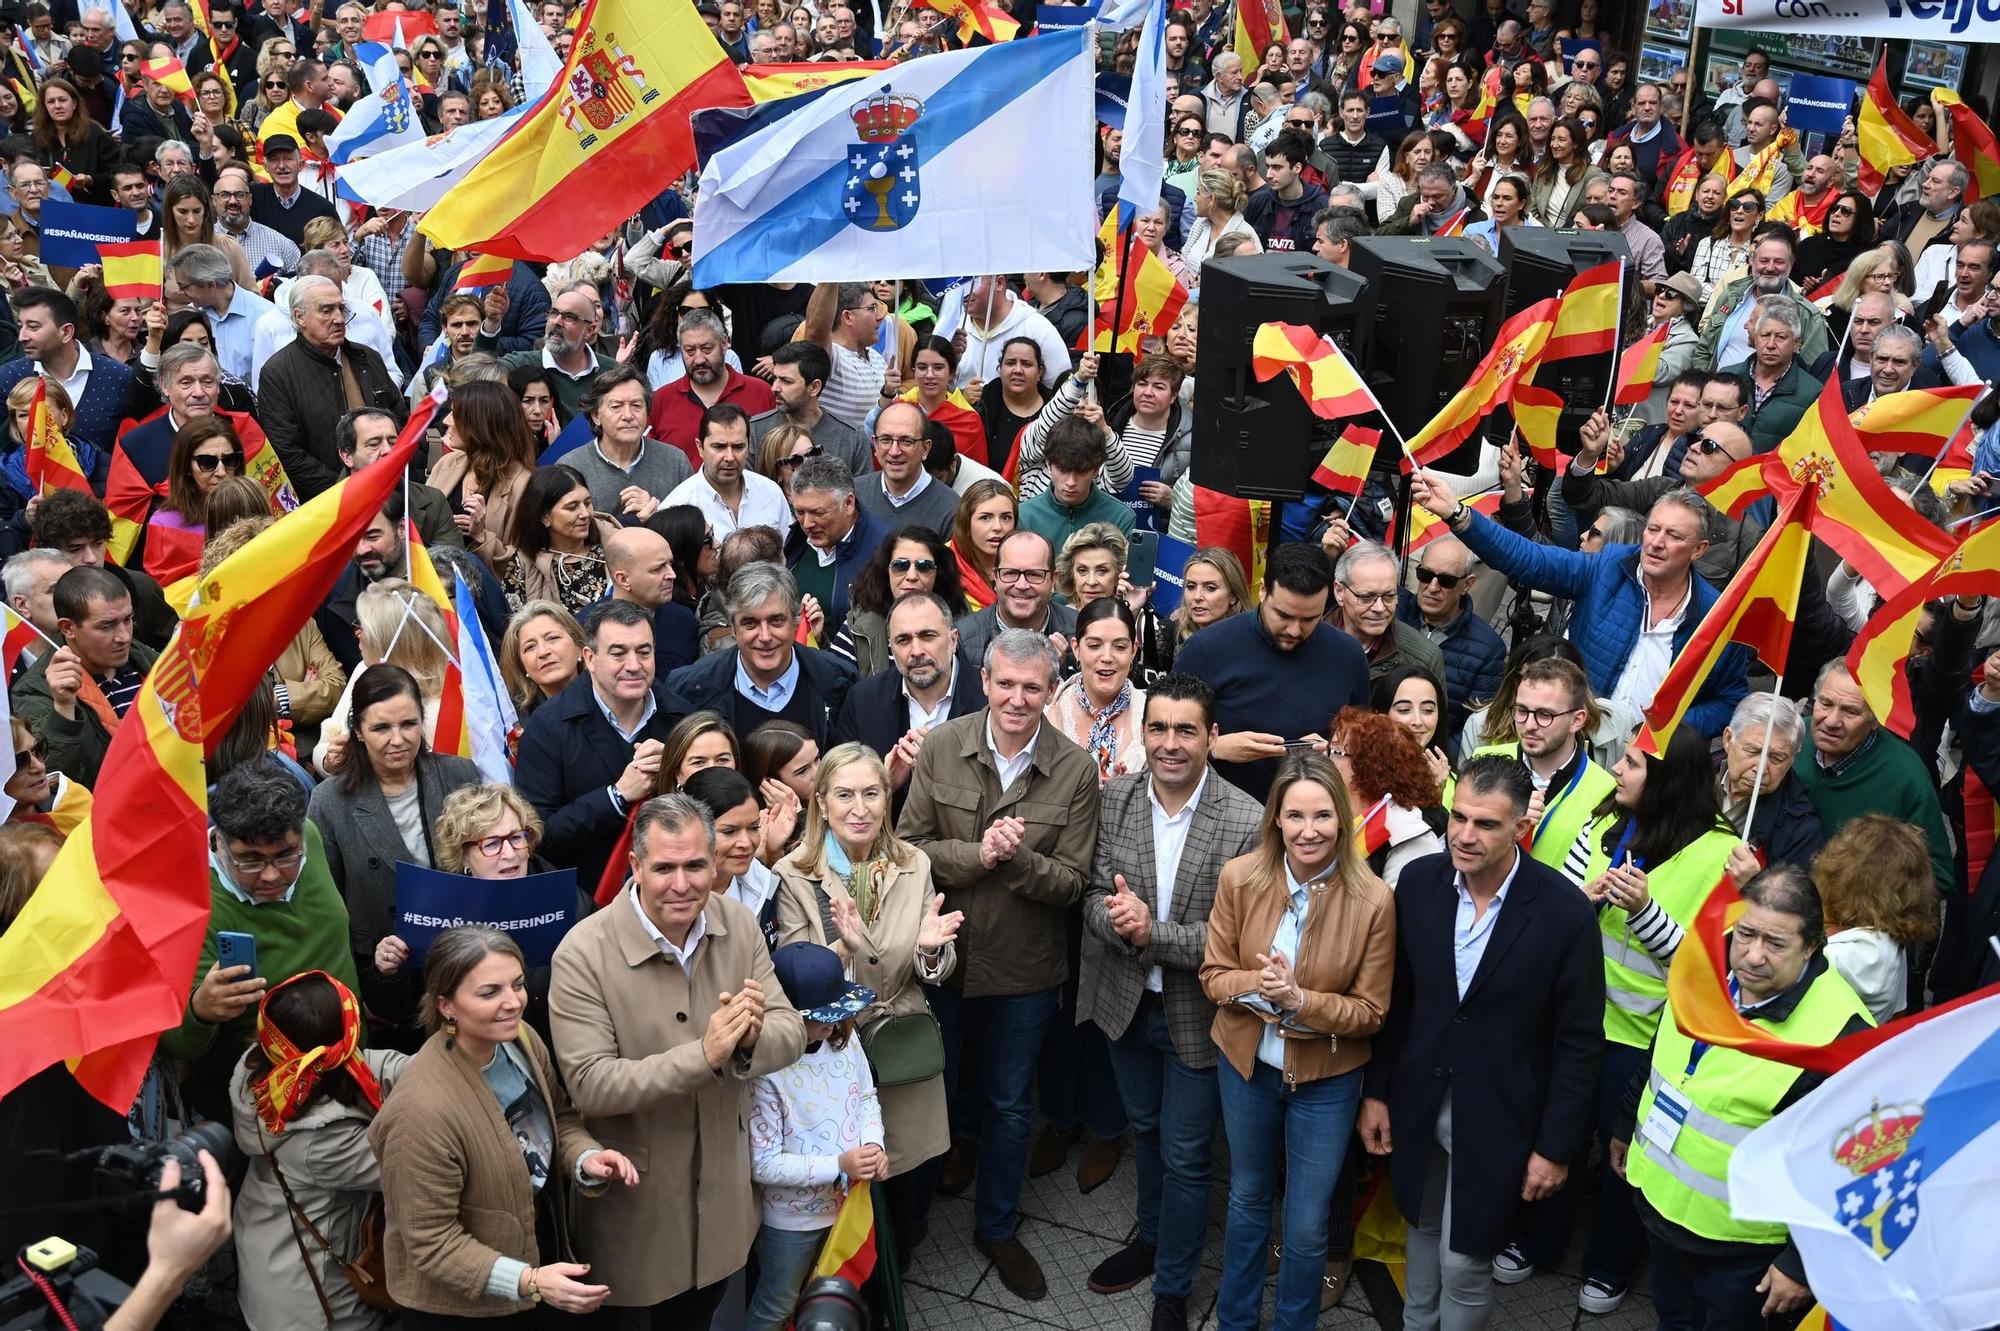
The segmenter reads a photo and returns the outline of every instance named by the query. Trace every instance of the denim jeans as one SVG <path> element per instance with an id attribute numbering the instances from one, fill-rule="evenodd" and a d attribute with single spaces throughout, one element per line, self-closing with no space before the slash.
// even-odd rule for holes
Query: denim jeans
<path id="1" fill-rule="evenodd" d="M 1246 1081 L 1224 1057 L 1217 1068 L 1223 1118 L 1231 1155 L 1231 1179 L 1221 1282 L 1216 1311 L 1218 1331 L 1256 1331 L 1259 1320 L 1274 1199 L 1282 1183 L 1284 1234 L 1272 1331 L 1311 1331 L 1319 1319 L 1330 1204 L 1357 1113 L 1362 1081 L 1361 1070 L 1287 1087 L 1279 1070 L 1258 1062 Z"/>
<path id="2" fill-rule="evenodd" d="M 1209 1203 L 1211 1142 L 1220 1108 L 1218 1079 L 1214 1071 L 1189 1068 L 1175 1052 L 1161 998 L 1149 992 L 1141 1002 L 1124 1034 L 1108 1044 L 1110 1061 L 1132 1135 L 1137 1180 L 1139 1237 L 1156 1248 L 1154 1295 L 1188 1297 L 1204 1245 Z"/>
<path id="3" fill-rule="evenodd" d="M 1781 1249 L 1774 1247 L 1762 1253 L 1728 1257 L 1686 1253 L 1649 1234 L 1652 1259 L 1652 1291 L 1659 1331 L 1762 1331 L 1767 1323 L 1762 1311 L 1765 1296 L 1755 1290 Z"/>
<path id="4" fill-rule="evenodd" d="M 767 1223 L 760 1227 L 754 1246 L 758 1274 L 744 1323 L 746 1331 L 781 1331 L 792 1314 L 804 1284 L 810 1274 L 829 1230 L 791 1230 L 775 1228 Z"/>
<path id="5" fill-rule="evenodd" d="M 945 1054 L 945 1087 L 948 1098 L 955 1096 L 967 1025 L 977 1022 L 983 1035 L 977 1044 L 980 1091 L 982 1095 L 981 1148 L 976 1186 L 975 1233 L 981 1240 L 1002 1241 L 1012 1237 L 1018 1224 L 1018 1204 L 1025 1177 L 1034 1117 L 1034 1076 L 1044 1037 L 1057 1014 L 1061 993 L 1059 986 L 1026 994 L 967 998 L 955 988 L 927 986 L 927 995 L 941 1028 Z"/>

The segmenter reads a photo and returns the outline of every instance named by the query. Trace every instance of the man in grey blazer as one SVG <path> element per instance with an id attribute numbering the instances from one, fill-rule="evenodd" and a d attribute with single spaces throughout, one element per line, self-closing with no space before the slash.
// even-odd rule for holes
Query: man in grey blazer
<path id="1" fill-rule="evenodd" d="M 1194 676 L 1169 672 L 1147 691 L 1142 731 L 1148 770 L 1114 779 L 1103 788 L 1093 872 L 1083 900 L 1085 930 L 1077 1021 L 1094 1021 L 1107 1035 L 1113 1070 L 1131 1127 L 1138 1178 L 1138 1234 L 1133 1243 L 1101 1261 L 1089 1279 L 1091 1290 L 1113 1294 L 1154 1275 L 1153 1331 L 1186 1331 L 1188 1299 L 1202 1249 L 1209 1208 L 1210 1146 L 1219 1114 L 1216 1048 L 1209 1034 L 1215 1011 L 1197 976 L 1207 944 L 1207 922 L 1221 867 L 1257 845 L 1263 808 L 1210 769 L 1208 753 L 1216 735 L 1213 691 Z"/>

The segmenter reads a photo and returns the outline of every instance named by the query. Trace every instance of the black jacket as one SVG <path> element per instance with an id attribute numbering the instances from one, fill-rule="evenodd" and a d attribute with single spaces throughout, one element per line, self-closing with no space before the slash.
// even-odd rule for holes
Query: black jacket
<path id="1" fill-rule="evenodd" d="M 299 336 L 271 356 L 263 369 L 259 391 L 261 424 L 302 501 L 318 496 L 346 474 L 335 446 L 335 424 L 348 408 L 341 369 L 333 356 Z M 341 355 L 349 360 L 366 404 L 387 412 L 400 424 L 405 418 L 407 403 L 377 352 L 349 340 L 341 347 Z"/>
<path id="2" fill-rule="evenodd" d="M 1375 170 L 1388 146 L 1383 138 L 1372 131 L 1365 131 L 1360 143 L 1350 144 L 1341 132 L 1337 131 L 1321 141 L 1318 146 L 1333 162 L 1338 170 L 1338 182 L 1362 183 Z"/>
<path id="3" fill-rule="evenodd" d="M 857 676 L 852 664 L 823 651 L 800 644 L 794 648 L 801 670 L 795 699 L 803 702 L 809 719 L 803 721 L 823 751 L 827 748 L 833 717 L 840 710 Z M 735 679 L 740 649 L 733 647 L 713 652 L 668 677 L 670 690 L 685 699 L 689 710 L 713 710 L 728 720 L 735 716 Z"/>
<path id="4" fill-rule="evenodd" d="M 885 756 L 910 729 L 902 675 L 895 668 L 857 681 L 848 692 L 831 728 L 830 739 L 835 744 L 858 740 Z M 947 720 L 973 713 L 988 705 L 978 672 L 957 659 Z"/>
<path id="5" fill-rule="evenodd" d="M 540 852 L 556 867 L 574 867 L 586 891 L 595 886 L 626 825 L 626 814 L 613 800 L 610 790 L 630 761 L 636 743 L 624 739 L 611 725 L 595 696 L 593 683 L 587 673 L 532 712 L 518 743 L 515 786 L 545 819 Z M 637 732 L 637 741 L 653 739 L 664 742 L 674 725 L 694 708 L 669 688 L 654 684 L 655 713 Z"/>
<path id="6" fill-rule="evenodd" d="M 1270 186 L 1262 187 L 1250 196 L 1244 210 L 1244 219 L 1256 233 L 1267 251 L 1275 250 L 1311 253 L 1315 235 L 1314 218 L 1327 204 L 1327 191 L 1306 182 L 1296 205 L 1285 205 Z M 1275 221 L 1280 210 L 1288 206 L 1294 208 L 1289 227 L 1283 231 L 1275 231 Z"/>
<path id="7" fill-rule="evenodd" d="M 1391 1182 L 1397 1206 L 1408 1219 L 1419 1216 L 1437 1117 L 1445 1094 L 1455 1092 L 1451 1181 L 1452 1250 L 1477 1256 L 1497 1252 L 1513 1240 L 1523 1178 L 1531 1152 L 1568 1167 L 1581 1166 L 1598 1105 L 1598 1073 L 1603 1054 L 1604 980 L 1598 926 L 1591 903 L 1558 873 L 1522 854 L 1464 999 L 1458 997 L 1452 942 L 1458 901 L 1450 857 L 1439 853 L 1405 867 L 1396 892 L 1397 958 L 1392 1000 L 1365 1073 L 1365 1095 L 1388 1102 L 1392 1128 Z"/>

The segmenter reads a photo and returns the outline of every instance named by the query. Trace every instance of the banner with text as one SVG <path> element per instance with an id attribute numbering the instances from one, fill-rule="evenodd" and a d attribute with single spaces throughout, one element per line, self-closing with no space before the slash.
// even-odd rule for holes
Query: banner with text
<path id="1" fill-rule="evenodd" d="M 133 240 L 137 234 L 138 217 L 133 211 L 49 200 L 43 204 L 39 232 L 40 237 L 39 258 L 48 266 L 74 268 L 99 262 L 99 244 Z"/>
<path id="2" fill-rule="evenodd" d="M 1830 33 L 1844 36 L 1889 37 L 1927 41 L 2000 42 L 2000 0 L 1837 0 L 1697 0 L 1695 22 L 1698 27 L 1789 33 Z"/>
<path id="3" fill-rule="evenodd" d="M 508 934 L 521 947 L 528 967 L 547 965 L 558 943 L 578 918 L 578 889 L 574 869 L 564 869 L 513 879 L 479 879 L 402 862 L 397 864 L 395 932 L 411 949 L 410 965 L 421 968 L 435 937 L 451 928 L 469 924 L 487 924 Z"/>

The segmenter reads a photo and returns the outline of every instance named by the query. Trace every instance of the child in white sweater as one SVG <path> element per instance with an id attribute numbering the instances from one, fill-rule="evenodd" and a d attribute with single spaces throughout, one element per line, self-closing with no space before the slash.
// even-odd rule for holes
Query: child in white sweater
<path id="1" fill-rule="evenodd" d="M 790 1316 L 850 1184 L 888 1176 L 880 1107 L 870 1069 L 855 1032 L 854 1017 L 876 1000 L 871 989 L 847 981 L 837 954 L 821 945 L 799 942 L 778 949 L 772 958 L 776 977 L 806 1023 L 808 1046 L 796 1063 L 755 1080 L 749 1129 L 753 1178 L 760 1188 L 763 1221 L 755 1244 L 759 1274 L 745 1321 L 746 1331 L 778 1331 Z"/>

